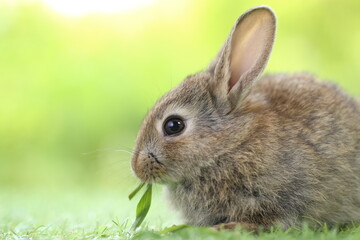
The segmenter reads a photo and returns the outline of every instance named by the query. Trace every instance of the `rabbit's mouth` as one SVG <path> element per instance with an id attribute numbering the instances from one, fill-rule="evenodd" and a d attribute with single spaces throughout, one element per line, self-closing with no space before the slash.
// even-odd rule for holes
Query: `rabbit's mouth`
<path id="1" fill-rule="evenodd" d="M 133 156 L 132 163 L 132 167 L 137 177 L 141 179 L 144 182 L 150 183 L 157 182 L 161 181 L 162 175 L 163 177 L 166 173 L 166 168 L 164 164 L 152 153 L 151 152 L 147 154 L 136 154 Z"/>

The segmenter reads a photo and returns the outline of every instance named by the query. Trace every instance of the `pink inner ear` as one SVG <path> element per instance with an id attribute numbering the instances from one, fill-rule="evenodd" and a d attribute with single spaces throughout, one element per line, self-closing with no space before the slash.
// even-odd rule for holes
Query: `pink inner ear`
<path id="1" fill-rule="evenodd" d="M 231 78 L 229 82 L 229 91 L 244 75 L 254 71 L 260 71 L 254 74 L 260 74 L 263 68 L 264 61 L 258 61 L 263 58 L 267 59 L 268 53 L 266 50 L 271 44 L 269 36 L 271 34 L 269 30 L 272 26 L 271 20 L 265 15 L 258 16 L 250 16 L 246 18 L 241 22 L 240 22 L 238 27 L 233 34 L 231 47 L 232 47 L 230 59 L 230 64 Z"/>

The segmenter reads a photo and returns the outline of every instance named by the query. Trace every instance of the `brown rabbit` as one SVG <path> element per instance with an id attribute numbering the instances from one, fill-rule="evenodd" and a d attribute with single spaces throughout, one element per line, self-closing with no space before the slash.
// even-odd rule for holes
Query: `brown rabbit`
<path id="1" fill-rule="evenodd" d="M 360 104 L 331 83 L 319 82 L 314 76 L 302 73 L 261 76 L 270 54 L 275 36 L 276 18 L 270 7 L 260 6 L 249 10 L 238 19 L 229 36 L 216 58 L 206 71 L 189 76 L 183 82 L 160 99 L 146 117 L 138 135 L 135 152 L 132 159 L 132 167 L 136 175 L 144 182 L 161 183 L 166 186 L 170 200 L 175 207 L 181 211 L 186 223 L 201 226 L 220 225 L 228 229 L 238 224 L 250 229 L 278 226 L 285 228 L 307 222 L 312 226 L 316 221 L 332 225 L 360 221 Z"/>

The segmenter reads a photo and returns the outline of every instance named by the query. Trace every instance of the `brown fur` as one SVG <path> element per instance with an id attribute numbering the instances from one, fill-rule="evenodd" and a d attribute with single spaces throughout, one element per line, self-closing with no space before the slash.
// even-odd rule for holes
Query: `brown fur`
<path id="1" fill-rule="evenodd" d="M 233 72 L 229 71 L 229 65 L 231 61 L 231 48 L 228 40 L 216 59 L 207 71 L 190 76 L 156 103 L 154 107 L 146 117 L 138 135 L 135 153 L 132 160 L 132 167 L 136 175 L 145 182 L 156 182 L 166 184 L 169 198 L 174 207 L 180 210 L 186 222 L 193 225 L 209 226 L 229 223 L 224 228 L 238 224 L 245 226 L 260 226 L 266 228 L 277 225 L 286 228 L 307 221 L 311 225 L 316 224 L 311 219 L 331 225 L 360 221 L 360 104 L 333 84 L 319 81 L 313 76 L 305 73 L 295 74 L 281 74 L 258 77 L 264 68 L 272 46 L 270 34 L 265 48 L 259 55 L 262 59 L 256 62 L 250 70 L 251 82 L 243 83 L 242 79 L 249 80 L 249 76 L 241 77 L 234 86 L 228 84 Z M 175 137 L 163 135 L 162 126 L 165 119 L 172 114 L 181 115 L 185 120 L 187 129 L 181 134 Z M 264 14 L 274 14 L 267 8 L 262 7 L 250 10 L 238 20 L 229 37 L 232 40 L 232 34 L 247 16 L 254 16 L 256 11 L 269 11 Z"/>

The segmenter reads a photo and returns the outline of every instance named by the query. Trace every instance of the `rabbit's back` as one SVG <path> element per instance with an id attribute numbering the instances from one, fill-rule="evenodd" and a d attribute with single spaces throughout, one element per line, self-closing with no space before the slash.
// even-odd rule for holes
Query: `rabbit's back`
<path id="1" fill-rule="evenodd" d="M 353 148 L 351 152 L 357 153 L 358 160 L 360 161 L 360 156 L 358 151 L 360 151 L 360 103 L 354 98 L 343 92 L 336 84 L 324 81 L 317 80 L 313 75 L 302 73 L 300 74 L 285 74 L 267 75 L 255 85 L 252 92 L 249 97 L 251 106 L 251 99 L 257 99 L 260 95 L 265 103 L 262 103 L 269 114 L 275 115 L 277 120 L 283 123 L 281 127 L 287 132 L 295 131 L 297 135 L 310 145 L 314 151 L 326 156 L 341 155 L 350 151 L 347 147 Z M 305 139 L 307 134 L 310 139 Z M 314 145 L 310 144 L 312 141 Z"/>
<path id="2" fill-rule="evenodd" d="M 360 106 L 358 101 L 341 91 L 335 84 L 319 81 L 311 75 L 304 74 L 285 75 L 268 75 L 256 84 L 249 96 L 248 106 L 245 106 L 245 110 L 251 112 L 253 107 L 256 121 L 259 125 L 266 124 L 267 134 L 274 135 L 265 137 L 274 142 L 273 147 L 276 153 L 270 157 L 268 175 L 264 180 L 271 182 L 275 179 L 284 179 L 284 190 L 276 193 L 284 196 L 281 203 L 285 208 L 288 201 L 299 201 L 299 204 L 304 205 L 301 214 L 329 223 L 338 223 L 344 221 L 360 221 Z"/>

